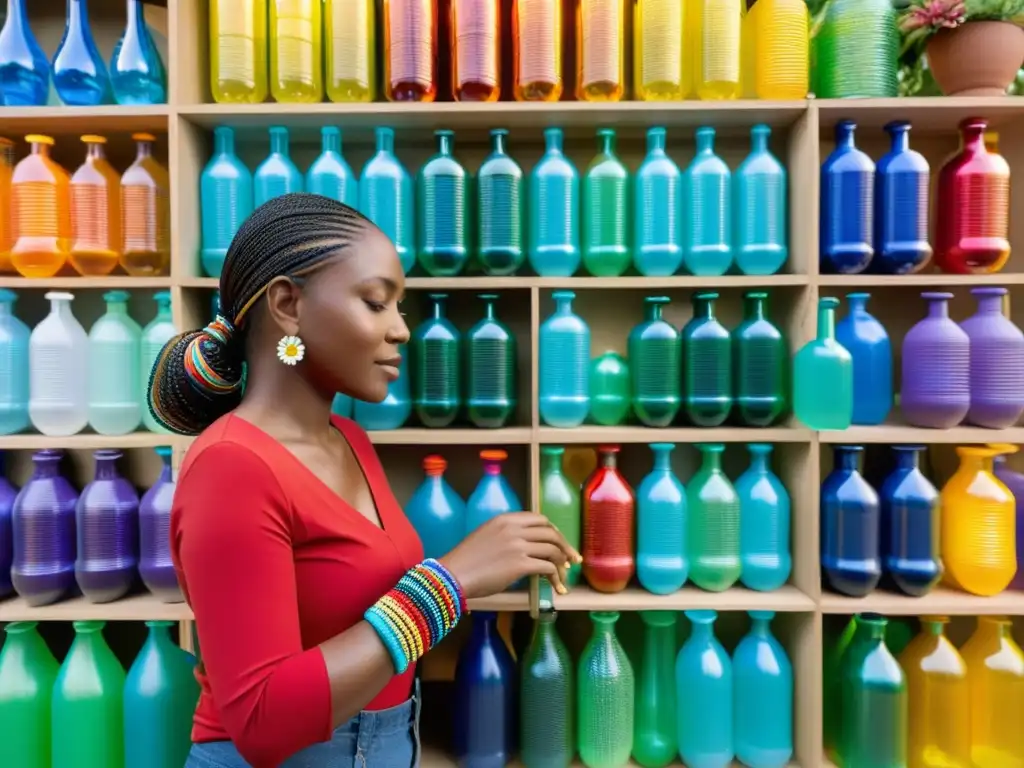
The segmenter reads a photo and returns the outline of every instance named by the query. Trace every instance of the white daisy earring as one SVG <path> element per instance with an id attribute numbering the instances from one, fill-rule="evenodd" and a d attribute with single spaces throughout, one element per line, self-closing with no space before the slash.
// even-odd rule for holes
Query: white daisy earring
<path id="1" fill-rule="evenodd" d="M 305 347 L 300 337 L 293 335 L 286 335 L 279 340 L 277 347 L 277 355 L 279 360 L 286 365 L 294 366 L 304 358 Z"/>

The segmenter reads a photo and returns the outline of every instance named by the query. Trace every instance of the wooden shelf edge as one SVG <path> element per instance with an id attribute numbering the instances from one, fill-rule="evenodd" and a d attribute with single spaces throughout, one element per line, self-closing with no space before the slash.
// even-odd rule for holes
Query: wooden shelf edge
<path id="1" fill-rule="evenodd" d="M 181 436 L 148 432 L 137 432 L 124 435 L 112 436 L 84 433 L 68 436 L 50 436 L 35 434 L 20 434 L 0 436 L 0 450 L 80 450 L 117 449 L 121 450 L 153 448 L 161 446 L 176 446 L 183 440 Z"/>
<path id="2" fill-rule="evenodd" d="M 592 611 L 607 610 L 630 611 L 650 610 L 657 611 L 678 611 L 696 609 L 712 609 L 722 612 L 753 610 L 768 610 L 780 612 L 815 612 L 816 602 L 796 588 L 788 585 L 772 592 L 760 592 L 737 586 L 722 592 L 708 592 L 693 586 L 686 586 L 677 592 L 666 595 L 655 595 L 639 587 L 631 586 L 618 593 L 600 593 L 584 585 L 578 585 L 566 595 L 553 595 L 554 610 L 573 611 Z"/>
<path id="3" fill-rule="evenodd" d="M 1009 591 L 990 597 L 982 597 L 939 586 L 924 597 L 912 597 L 878 590 L 862 598 L 854 598 L 832 593 L 824 593 L 820 600 L 821 611 L 825 614 L 851 614 L 868 612 L 891 616 L 950 615 L 1004 615 L 1019 616 L 1024 615 L 1024 592 Z"/>
<path id="4" fill-rule="evenodd" d="M 169 289 L 175 284 L 171 277 L 146 278 L 121 275 L 101 277 L 87 277 L 77 276 L 48 278 L 42 279 L 11 276 L 0 276 L 0 287 L 16 290 L 96 290 L 119 289 L 133 290 L 154 289 Z"/>
<path id="5" fill-rule="evenodd" d="M 416 276 L 406 278 L 406 288 L 418 290 L 523 290 L 536 287 L 545 290 L 642 289 L 646 290 L 700 288 L 731 289 L 756 288 L 795 287 L 809 285 L 811 278 L 806 274 L 780 274 L 760 277 L 740 275 L 729 275 L 715 278 L 680 275 L 661 277 L 628 276 L 618 277 L 594 277 L 584 276 L 560 278 L 550 278 L 527 275 L 498 277 L 484 276 L 466 276 L 447 278 L 440 278 Z M 219 286 L 219 278 L 191 276 L 178 279 L 178 284 L 186 288 L 216 290 Z"/>
<path id="6" fill-rule="evenodd" d="M 1017 426 L 1000 430 L 969 426 L 961 426 L 946 430 L 920 428 L 891 423 L 875 426 L 853 426 L 845 430 L 832 430 L 819 433 L 820 442 L 824 444 L 949 444 L 1024 443 L 1024 426 Z"/>
<path id="7" fill-rule="evenodd" d="M 22 598 L 14 598 L 0 602 L 0 622 L 19 621 L 69 621 L 84 620 L 129 621 L 164 620 L 177 621 L 193 619 L 191 609 L 184 603 L 163 603 L 148 593 L 130 596 L 113 602 L 98 604 L 91 603 L 81 596 L 45 606 L 31 608 Z"/>
<path id="8" fill-rule="evenodd" d="M 907 287 L 927 287 L 936 286 L 947 287 L 993 285 L 999 286 L 1024 285 L 1024 273 L 1007 273 L 967 275 L 932 274 L 895 275 L 822 275 L 816 278 L 820 287 L 850 288 L 863 287 L 884 288 L 888 289 Z"/>
<path id="9" fill-rule="evenodd" d="M 459 764 L 455 758 L 442 750 L 432 746 L 424 745 L 421 758 L 421 768 L 456 768 Z M 516 759 L 507 764 L 505 768 L 523 768 L 523 764 Z M 684 763 L 677 761 L 670 764 L 664 768 L 685 768 Z M 585 764 L 577 759 L 570 764 L 572 768 L 585 768 Z M 640 764 L 631 760 L 621 768 L 639 768 Z M 743 768 L 743 764 L 738 761 L 734 761 L 730 768 Z M 799 768 L 798 763 L 792 762 L 787 765 L 787 768 Z"/>
<path id="10" fill-rule="evenodd" d="M 571 429 L 540 427 L 538 431 L 540 444 L 647 444 L 655 442 L 694 443 L 720 442 L 729 443 L 741 442 L 750 443 L 795 443 L 810 442 L 812 434 L 810 430 L 799 427 L 747 428 L 739 427 L 719 427 L 715 428 L 683 427 L 653 428 L 638 426 L 608 427 L 586 425 Z"/>

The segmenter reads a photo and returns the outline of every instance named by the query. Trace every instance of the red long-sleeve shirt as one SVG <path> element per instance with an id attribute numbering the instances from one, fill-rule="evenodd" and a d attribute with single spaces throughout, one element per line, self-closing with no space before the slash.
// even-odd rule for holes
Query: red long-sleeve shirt
<path id="1" fill-rule="evenodd" d="M 195 742 L 230 740 L 253 768 L 274 768 L 297 751 L 330 738 L 332 713 L 329 683 L 319 644 L 358 623 L 366 609 L 396 584 L 404 572 L 423 559 L 422 545 L 392 493 L 368 435 L 353 421 L 337 418 L 333 422 L 348 440 L 372 491 L 383 529 L 345 502 L 276 440 L 241 418 L 227 414 L 202 433 L 192 445 L 179 472 L 171 519 L 171 548 L 179 580 L 196 619 L 202 662 L 196 673 L 201 689 L 192 735 Z M 367 708 L 382 710 L 409 698 L 414 670 L 393 678 Z"/>

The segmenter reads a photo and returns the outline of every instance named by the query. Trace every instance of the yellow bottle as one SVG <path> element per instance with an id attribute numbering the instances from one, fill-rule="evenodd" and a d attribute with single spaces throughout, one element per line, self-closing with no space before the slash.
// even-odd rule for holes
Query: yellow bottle
<path id="1" fill-rule="evenodd" d="M 0 137 L 0 274 L 13 273 L 15 269 L 11 261 L 10 253 L 15 237 L 11 207 L 14 143 L 6 138 Z"/>
<path id="2" fill-rule="evenodd" d="M 214 100 L 219 103 L 262 103 L 268 95 L 268 4 L 262 0 L 209 0 L 210 65 L 211 91 Z"/>
<path id="3" fill-rule="evenodd" d="M 371 102 L 376 96 L 376 55 L 375 0 L 324 0 L 324 66 L 326 73 L 326 90 L 328 98 L 333 102 Z"/>
<path id="4" fill-rule="evenodd" d="M 940 497 L 941 514 L 940 535 L 942 560 L 945 566 L 944 579 L 948 584 L 978 596 L 990 596 L 1000 593 L 1009 585 L 1015 574 L 1017 566 L 1015 544 L 1015 501 L 1009 490 L 993 473 L 993 457 L 1005 451 L 989 447 L 963 446 L 957 448 L 961 465 L 942 489 Z"/>
<path id="5" fill-rule="evenodd" d="M 12 217 L 15 223 L 16 237 L 11 252 L 11 261 L 18 273 L 24 277 L 48 278 L 57 274 L 65 265 L 69 251 L 71 227 L 70 223 L 69 180 L 67 172 L 49 156 L 54 142 L 52 137 L 41 135 L 27 135 L 26 140 L 31 146 L 31 153 L 15 166 L 12 176 Z"/>
<path id="6" fill-rule="evenodd" d="M 967 666 L 970 695 L 971 723 L 971 754 L 974 766 L 981 768 L 1022 768 L 1024 762 L 1024 655 L 1011 636 L 1011 621 L 1003 616 L 983 616 L 978 618 L 978 628 L 962 649 L 962 655 Z"/>
<path id="7" fill-rule="evenodd" d="M 560 100 L 563 90 L 563 26 L 562 3 L 549 0 L 514 0 L 513 13 L 513 37 L 514 96 L 517 101 L 538 101 L 551 102 Z"/>
<path id="8" fill-rule="evenodd" d="M 683 63 L 689 50 L 685 41 L 685 0 L 637 0 L 634 9 L 634 90 L 636 99 L 650 101 L 683 100 L 687 97 L 690 89 L 684 78 L 688 73 Z"/>
<path id="9" fill-rule="evenodd" d="M 625 9 L 624 0 L 577 0 L 577 99 L 588 101 L 620 101 L 625 95 Z"/>
<path id="10" fill-rule="evenodd" d="M 270 0 L 269 28 L 270 32 L 270 92 L 276 101 L 286 103 L 313 103 L 322 101 L 324 97 L 322 47 L 322 0 Z"/>
<path id="11" fill-rule="evenodd" d="M 697 26 L 694 50 L 694 68 L 695 86 L 698 97 L 703 100 L 735 100 L 740 94 L 740 63 L 742 0 L 690 0 L 688 19 L 692 19 Z"/>
<path id="12" fill-rule="evenodd" d="M 741 33 L 740 96 L 744 99 L 756 99 L 756 70 L 757 46 L 756 27 L 758 23 L 760 3 L 755 3 L 751 9 L 745 9 L 745 3 L 741 3 Z"/>
<path id="13" fill-rule="evenodd" d="M 131 137 L 137 142 L 137 157 L 121 178 L 121 199 L 123 246 L 120 261 L 122 268 L 131 276 L 157 276 L 168 274 L 170 250 L 169 218 L 169 178 L 167 170 L 153 157 L 152 150 L 155 136 L 138 132 Z"/>
<path id="14" fill-rule="evenodd" d="M 758 0 L 748 14 L 753 50 L 753 98 L 769 100 L 791 100 L 806 99 L 809 88 L 809 14 L 805 0 Z"/>
<path id="15" fill-rule="evenodd" d="M 970 703 L 966 663 L 943 632 L 949 618 L 937 616 L 921 616 L 922 629 L 898 658 L 908 680 L 908 768 L 970 768 Z"/>
<path id="16" fill-rule="evenodd" d="M 121 243 L 120 176 L 106 159 L 103 147 L 107 140 L 101 136 L 87 135 L 81 137 L 87 148 L 86 160 L 71 177 L 70 188 L 72 238 L 69 261 L 80 275 L 98 276 L 110 274 L 118 264 Z"/>

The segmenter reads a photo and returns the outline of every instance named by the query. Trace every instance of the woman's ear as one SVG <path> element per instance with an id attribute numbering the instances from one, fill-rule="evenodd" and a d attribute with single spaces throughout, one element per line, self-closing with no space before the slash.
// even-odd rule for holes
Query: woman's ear
<path id="1" fill-rule="evenodd" d="M 299 329 L 299 317 L 301 309 L 301 287 L 286 276 L 280 276 L 275 278 L 269 283 L 265 292 L 269 317 L 282 335 L 298 335 Z"/>

